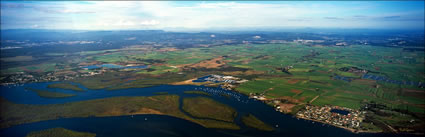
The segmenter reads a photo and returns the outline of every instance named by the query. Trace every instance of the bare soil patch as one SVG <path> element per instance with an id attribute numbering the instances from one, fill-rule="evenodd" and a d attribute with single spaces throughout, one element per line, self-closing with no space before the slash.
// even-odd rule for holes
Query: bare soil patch
<path id="1" fill-rule="evenodd" d="M 291 89 L 291 92 L 298 94 L 302 92 L 301 90 L 295 89 Z"/>
<path id="2" fill-rule="evenodd" d="M 205 60 L 195 64 L 189 66 L 189 67 L 200 68 L 217 68 L 225 64 L 225 62 L 221 60 L 223 60 L 223 57 L 217 57 L 219 58 L 208 59 L 210 60 Z"/>
<path id="3" fill-rule="evenodd" d="M 299 103 L 300 103 L 300 100 L 287 96 L 283 96 L 276 99 L 282 99 L 287 100 L 292 103 L 296 103 L 294 104 Z"/>
<path id="4" fill-rule="evenodd" d="M 179 49 L 175 48 L 162 48 L 156 51 L 161 52 L 165 52 L 172 51 L 176 51 Z"/>
<path id="5" fill-rule="evenodd" d="M 191 79 L 183 81 L 171 83 L 169 84 L 174 85 L 201 85 L 211 83 L 211 82 L 206 81 L 208 82 L 192 82 L 192 81 L 197 79 L 198 78 L 194 78 L 192 79 Z"/>
<path id="6" fill-rule="evenodd" d="M 249 70 L 244 72 L 242 71 L 235 71 L 227 72 L 223 72 L 224 75 L 254 75 L 263 74 L 266 72 L 261 71 Z"/>
<path id="7" fill-rule="evenodd" d="M 294 84 L 300 81 L 299 79 L 291 79 L 289 80 L 288 81 L 289 84 Z"/>
<path id="8" fill-rule="evenodd" d="M 414 97 L 421 98 L 425 98 L 425 91 L 421 90 L 408 89 L 404 88 L 402 90 L 403 95 L 402 93 L 402 95 Z"/>
<path id="9" fill-rule="evenodd" d="M 83 62 L 78 65 L 82 66 L 86 66 L 91 65 L 101 64 L 101 62 L 95 61 L 91 62 Z"/>
<path id="10" fill-rule="evenodd" d="M 288 113 L 292 112 L 292 108 L 297 105 L 293 104 L 288 104 L 280 103 L 277 105 L 281 107 L 279 108 L 284 111 L 282 112 Z"/>

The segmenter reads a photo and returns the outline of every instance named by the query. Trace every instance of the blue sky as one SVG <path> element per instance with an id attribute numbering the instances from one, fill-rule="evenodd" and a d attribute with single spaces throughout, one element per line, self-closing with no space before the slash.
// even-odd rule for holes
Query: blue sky
<path id="1" fill-rule="evenodd" d="M 79 2 L 75 1 L 61 2 L 57 1 L 47 2 L 38 1 L 34 2 L 1 1 L 1 29 L 64 29 L 87 30 L 122 30 L 145 29 L 220 29 L 236 28 L 240 29 L 247 28 L 343 28 L 392 29 L 424 29 L 424 1 L 407 1 L 403 2 L 389 1 L 349 1 L 345 2 L 339 1 L 311 2 L 313 1 L 271 1 L 265 2 L 249 1 L 221 2 L 213 1 L 203 2 L 191 1 L 187 2 L 169 1 L 151 2 L 153 1 L 121 1 L 117 2 L 107 1 L 95 1 Z"/>

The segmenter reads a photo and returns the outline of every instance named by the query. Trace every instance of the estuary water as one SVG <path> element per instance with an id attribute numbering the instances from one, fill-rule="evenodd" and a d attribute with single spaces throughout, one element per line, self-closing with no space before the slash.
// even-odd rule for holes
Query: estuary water
<path id="1" fill-rule="evenodd" d="M 229 130 L 205 128 L 189 121 L 169 116 L 157 115 L 143 115 L 125 116 L 103 117 L 73 118 L 65 118 L 18 125 L 7 128 L 0 129 L 0 136 L 15 137 L 23 137 L 31 131 L 37 131 L 50 128 L 61 127 L 77 131 L 96 133 L 98 137 L 108 137 L 121 136 L 130 137 L 135 136 L 139 137 L 146 136 L 181 136 L 188 137 L 192 136 L 213 137 L 240 136 L 294 136 L 301 137 L 305 136 L 350 137 L 363 137 L 380 136 L 384 137 L 395 136 L 412 136 L 406 135 L 366 133 L 353 133 L 343 129 L 320 123 L 300 119 L 275 111 L 274 108 L 256 100 L 250 99 L 246 96 L 235 92 L 218 88 L 200 86 L 184 85 L 162 85 L 144 88 L 134 88 L 108 91 L 106 90 L 90 90 L 80 85 L 79 86 L 87 91 L 83 92 L 77 92 L 69 90 L 59 89 L 50 89 L 48 90 L 59 92 L 77 94 L 73 97 L 56 99 L 39 97 L 35 92 L 28 91 L 24 88 L 48 89 L 47 85 L 53 82 L 46 82 L 44 83 L 31 83 L 18 86 L 0 86 L 0 96 L 15 103 L 26 104 L 59 104 L 69 102 L 121 96 L 152 96 L 159 92 L 166 92 L 180 96 L 180 102 L 183 98 L 201 96 L 211 98 L 221 103 L 229 105 L 239 112 L 234 122 L 242 128 L 239 130 Z M 255 129 L 247 127 L 241 123 L 241 116 L 249 113 L 272 126 L 277 130 L 270 132 L 259 131 Z M 195 90 L 209 92 L 212 96 L 196 94 L 185 94 L 184 91 Z"/>

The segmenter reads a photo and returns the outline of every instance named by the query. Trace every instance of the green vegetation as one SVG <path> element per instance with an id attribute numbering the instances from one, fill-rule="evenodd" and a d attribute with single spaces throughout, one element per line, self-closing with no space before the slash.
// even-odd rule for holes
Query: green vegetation
<path id="1" fill-rule="evenodd" d="M 280 78 L 262 78 L 256 79 L 242 84 L 235 89 L 245 94 L 254 93 L 265 93 L 266 98 L 273 98 L 286 97 L 291 98 L 297 101 L 292 103 L 302 102 L 306 103 L 312 99 L 316 96 L 322 93 L 322 91 L 316 91 L 316 88 L 321 88 L 326 86 L 316 83 L 310 82 L 306 79 L 300 78 L 293 78 L 291 79 L 284 77 Z"/>
<path id="2" fill-rule="evenodd" d="M 95 76 L 87 77 L 71 81 L 77 83 L 78 83 L 89 89 L 103 89 L 114 86 L 115 85 L 120 85 L 120 84 L 125 82 L 129 80 L 126 79 L 122 79 L 126 73 L 127 72 L 118 72 L 114 73 L 108 73 L 102 76 L 97 75 Z"/>
<path id="3" fill-rule="evenodd" d="M 23 67 L 13 67 L 15 68 L 10 68 L 2 70 L 1 73 L 8 74 L 9 73 L 14 73 L 21 72 L 25 71 L 21 68 Z"/>
<path id="4" fill-rule="evenodd" d="M 144 69 L 136 73 L 143 74 L 149 74 L 156 75 L 166 73 L 174 72 L 178 72 L 179 70 L 180 69 L 176 68 L 165 66 L 153 66 L 148 69 Z"/>
<path id="5" fill-rule="evenodd" d="M 183 81 L 195 77 L 199 77 L 205 75 L 205 73 L 198 74 L 194 73 L 182 75 L 173 73 L 160 75 L 137 74 L 134 74 L 130 72 L 116 72 L 112 73 L 107 73 L 103 75 L 98 75 L 75 80 L 73 82 L 82 84 L 84 86 L 89 89 L 102 89 L 113 90 L 131 88 L 140 88 L 158 85 L 177 82 Z"/>
<path id="6" fill-rule="evenodd" d="M 41 90 L 37 89 L 27 88 L 27 90 L 33 91 L 37 93 L 38 96 L 46 98 L 65 98 L 75 96 L 75 94 L 71 94 L 56 92 L 49 91 L 45 90 Z"/>
<path id="7" fill-rule="evenodd" d="M 31 72 L 47 72 L 54 71 L 55 69 L 56 63 L 51 63 L 49 64 L 45 63 L 47 64 L 42 64 L 29 66 L 22 68 L 23 70 Z"/>
<path id="8" fill-rule="evenodd" d="M 55 84 L 50 84 L 46 87 L 51 88 L 56 88 L 65 89 L 77 91 L 85 91 L 76 85 L 74 85 L 70 83 L 53 83 Z"/>
<path id="9" fill-rule="evenodd" d="M 9 62 L 13 62 L 28 61 L 32 61 L 33 59 L 33 57 L 31 56 L 16 56 L 14 57 L 1 58 L 0 60 L 2 61 Z"/>
<path id="10" fill-rule="evenodd" d="M 193 116 L 203 118 L 208 118 L 225 121 L 229 122 L 233 122 L 237 114 L 237 111 L 230 107 L 224 104 L 219 103 L 215 101 L 212 99 L 204 97 L 195 97 L 193 98 L 184 98 L 183 101 L 183 110 L 187 112 Z"/>
<path id="11" fill-rule="evenodd" d="M 408 109 L 409 113 L 425 114 L 423 88 L 405 85 L 399 85 L 359 78 L 365 73 L 343 71 L 339 69 L 354 67 L 367 70 L 370 74 L 384 76 L 394 80 L 403 80 L 420 82 L 424 83 L 424 54 L 419 51 L 405 51 L 401 48 L 393 48 L 363 45 L 355 45 L 342 47 L 328 46 L 307 46 L 295 43 L 285 44 L 267 44 L 233 45 L 216 46 L 208 48 L 192 48 L 172 50 L 164 52 L 158 50 L 110 51 L 114 54 L 88 56 L 85 60 L 90 61 L 98 61 L 114 63 L 135 62 L 151 65 L 150 69 L 138 70 L 134 72 L 116 72 L 74 81 L 82 84 L 90 89 L 106 89 L 110 90 L 130 88 L 139 88 L 182 81 L 210 74 L 231 75 L 251 80 L 238 86 L 236 90 L 245 94 L 255 93 L 264 94 L 267 99 L 286 99 L 288 104 L 296 104 L 291 113 L 296 113 L 303 105 L 308 103 L 319 106 L 328 105 L 335 105 L 359 110 L 367 102 L 374 102 L 386 105 L 395 109 Z M 192 67 L 195 64 L 219 57 L 224 57 L 220 61 L 223 67 L 211 68 Z M 351 82 L 335 79 L 335 75 L 353 78 Z M 287 73 L 283 72 L 278 68 L 292 66 Z"/>
<path id="12" fill-rule="evenodd" d="M 377 127 L 377 126 L 372 124 L 372 123 L 363 122 L 361 126 L 368 130 L 369 131 L 377 132 L 381 132 L 383 130 L 381 128 Z"/>
<path id="13" fill-rule="evenodd" d="M 184 91 L 185 94 L 197 94 L 201 95 L 212 96 L 206 92 L 202 91 Z"/>
<path id="14" fill-rule="evenodd" d="M 121 62 L 125 61 L 126 60 L 128 59 L 124 58 L 124 53 L 120 52 L 117 53 L 109 54 L 106 55 L 96 56 L 93 58 L 97 61 L 108 63 Z"/>
<path id="15" fill-rule="evenodd" d="M 48 129 L 39 131 L 30 132 L 26 137 L 95 137 L 96 135 L 97 134 L 85 132 L 79 132 L 66 129 L 62 128 L 50 128 L 52 129 Z"/>
<path id="16" fill-rule="evenodd" d="M 38 64 L 23 66 L 10 68 L 4 69 L 1 70 L 1 74 L 7 74 L 21 72 L 42 73 L 54 71 L 56 66 L 56 63 L 45 63 L 43 64 Z M 25 61 L 21 61 L 24 63 L 25 63 Z"/>
<path id="17" fill-rule="evenodd" d="M 127 48 L 111 50 L 80 52 L 75 54 L 80 56 L 66 60 L 54 60 L 47 62 L 4 69 L 1 73 L 32 72 L 40 72 L 43 76 L 45 72 L 54 71 L 93 72 L 93 70 L 82 71 L 78 68 L 80 63 L 91 64 L 110 63 L 123 65 L 130 64 L 140 64 L 149 65 L 149 69 L 119 70 L 108 70 L 103 74 L 74 79 L 73 82 L 78 83 L 90 89 L 100 89 L 113 90 L 131 88 L 140 88 L 164 84 L 170 84 L 212 74 L 230 75 L 250 80 L 239 85 L 236 90 L 247 95 L 251 93 L 264 94 L 267 99 L 281 99 L 297 106 L 290 108 L 294 114 L 306 104 L 310 104 L 319 106 L 330 105 L 359 109 L 367 102 L 373 102 L 385 105 L 393 109 L 406 110 L 411 113 L 421 116 L 425 114 L 424 89 L 408 85 L 400 85 L 360 78 L 367 70 L 368 74 L 388 77 L 392 80 L 420 82 L 424 83 L 425 61 L 423 51 L 406 51 L 401 48 L 394 48 L 364 45 L 355 45 L 339 47 L 335 46 L 308 46 L 296 43 L 286 43 L 284 44 L 257 44 L 229 45 L 179 49 L 165 47 L 157 48 Z M 194 116 L 213 117 L 204 114 L 207 110 L 195 105 L 195 111 L 184 104 L 185 110 Z M 77 86 L 70 84 L 53 84 L 48 87 L 79 90 Z M 395 122 L 388 123 L 392 125 L 400 125 L 407 117 L 399 116 L 394 118 Z M 213 102 L 199 99 L 185 99 L 185 101 L 193 101 L 197 103 L 211 103 Z M 350 77 L 352 81 L 347 81 L 335 79 L 336 75 Z M 352 72 L 340 68 L 358 68 L 366 71 Z M 204 62 L 216 58 L 220 58 L 217 62 L 208 64 Z M 233 117 L 228 117 L 230 113 L 219 117 L 228 121 Z M 207 94 L 188 90 L 187 94 Z M 47 54 L 53 56 L 68 56 L 68 54 Z M 20 60 L 30 59 L 27 57 L 19 57 Z M 290 68 L 286 71 L 281 70 L 285 67 Z M 212 64 L 217 66 L 208 68 Z M 197 121 L 202 124 L 202 119 Z M 19 58 L 8 58 L 14 60 Z"/>
<path id="18" fill-rule="evenodd" d="M 198 119 L 188 116 L 179 110 L 179 96 L 173 95 L 157 95 L 159 96 L 141 97 L 117 97 L 91 100 L 68 103 L 62 104 L 40 105 L 15 104 L 0 97 L 1 109 L 0 113 L 4 121 L 0 124 L 0 128 L 9 127 L 15 125 L 46 120 L 51 120 L 60 118 L 83 117 L 95 116 L 97 117 L 116 116 L 142 114 L 155 114 L 172 116 L 188 120 L 208 128 L 240 129 L 237 125 L 232 122 L 226 122 L 204 119 Z M 214 111 L 227 112 L 234 109 L 227 107 L 220 106 L 216 107 Z M 219 103 L 209 99 L 205 103 L 212 103 L 210 104 L 203 104 L 207 106 L 213 106 Z M 185 104 L 185 107 L 190 108 L 199 108 L 199 105 L 191 103 L 189 104 Z M 231 116 L 219 115 L 225 118 L 233 117 L 235 112 L 231 113 L 224 113 Z M 199 111 L 203 113 L 203 110 Z M 201 114 L 200 117 L 204 117 Z"/>
<path id="19" fill-rule="evenodd" d="M 253 115 L 252 114 L 249 114 L 244 116 L 243 115 L 242 119 L 241 119 L 244 124 L 250 127 L 255 128 L 259 130 L 268 131 L 273 131 L 274 129 L 273 127 L 265 123 L 257 118 Z"/>

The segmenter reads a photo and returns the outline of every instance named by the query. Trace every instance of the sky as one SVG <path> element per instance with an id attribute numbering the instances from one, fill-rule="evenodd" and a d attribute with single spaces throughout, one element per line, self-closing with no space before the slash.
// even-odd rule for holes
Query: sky
<path id="1" fill-rule="evenodd" d="M 159 29 L 165 30 L 180 29 L 185 30 L 196 29 L 200 30 L 205 29 L 225 29 L 264 28 L 317 28 L 382 29 L 403 29 L 424 30 L 424 1 L 338 1 L 324 1 L 320 2 L 304 1 L 269 1 L 265 2 L 253 1 L 224 1 L 209 1 L 205 2 L 191 1 L 160 1 L 156 2 L 150 1 L 67 1 L 63 2 L 57 1 L 36 1 L 30 2 L 24 1 L 1 1 L 1 29 L 60 29 L 83 30 L 126 30 Z"/>

